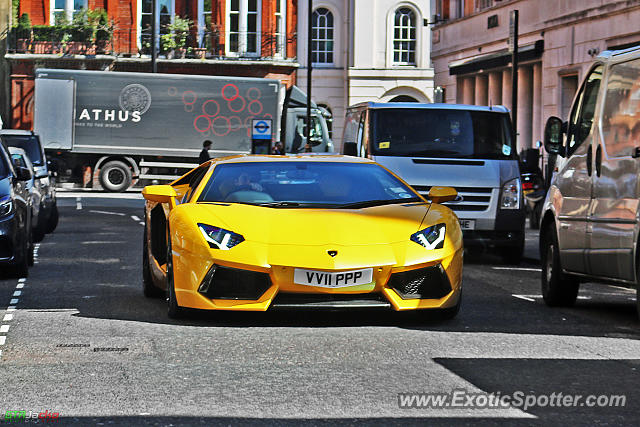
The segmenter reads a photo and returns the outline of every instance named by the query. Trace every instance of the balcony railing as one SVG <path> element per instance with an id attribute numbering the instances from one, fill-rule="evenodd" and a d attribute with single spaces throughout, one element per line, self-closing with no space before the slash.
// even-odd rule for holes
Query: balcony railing
<path id="1" fill-rule="evenodd" d="M 14 28 L 7 33 L 7 53 L 74 55 L 97 55 L 101 54 L 134 57 L 145 57 L 151 54 L 151 32 L 143 30 L 139 33 L 136 27 L 115 27 L 107 34 L 98 34 L 82 27 L 66 26 L 34 26 L 30 31 L 21 31 Z M 199 31 L 194 28 L 187 34 L 183 45 L 170 49 L 166 48 L 160 40 L 162 35 L 169 32 L 161 28 L 158 40 L 160 58 L 174 59 L 187 58 L 209 59 L 262 60 L 285 59 L 290 46 L 297 40 L 295 34 L 287 37 L 283 34 L 270 32 L 224 33 L 217 30 Z"/>

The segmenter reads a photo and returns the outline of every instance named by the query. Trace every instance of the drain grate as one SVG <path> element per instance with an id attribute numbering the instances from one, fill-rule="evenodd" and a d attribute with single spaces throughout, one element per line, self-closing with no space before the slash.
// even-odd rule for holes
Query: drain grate
<path id="1" fill-rule="evenodd" d="M 126 352 L 130 349 L 129 348 L 109 347 L 98 347 L 93 349 L 94 352 Z"/>
<path id="2" fill-rule="evenodd" d="M 71 344 L 57 344 L 56 347 L 59 348 L 86 348 L 91 346 L 88 344 L 77 344 L 73 343 Z"/>

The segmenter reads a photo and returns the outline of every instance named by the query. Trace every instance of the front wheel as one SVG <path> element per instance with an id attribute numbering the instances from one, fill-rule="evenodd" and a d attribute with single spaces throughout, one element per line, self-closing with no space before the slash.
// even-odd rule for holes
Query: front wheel
<path id="1" fill-rule="evenodd" d="M 129 188 L 132 182 L 132 175 L 130 167 L 122 161 L 113 160 L 108 162 L 103 166 L 101 168 L 99 178 L 100 178 L 100 182 L 104 189 L 111 192 L 122 192 Z"/>
<path id="2" fill-rule="evenodd" d="M 143 237 L 143 251 L 142 268 L 143 272 L 142 276 L 143 289 L 143 293 L 146 297 L 150 298 L 154 298 L 161 297 L 163 293 L 153 282 L 152 276 L 151 276 L 149 259 L 148 250 L 147 235 L 148 236 L 146 223 L 145 222 Z"/>
<path id="3" fill-rule="evenodd" d="M 183 317 L 184 313 L 184 309 L 178 305 L 177 300 L 175 293 L 175 288 L 174 284 L 172 252 L 171 245 L 171 240 L 170 235 L 171 234 L 167 233 L 168 237 L 167 270 L 167 293 L 168 315 L 169 318 L 176 319 Z"/>
<path id="4" fill-rule="evenodd" d="M 549 306 L 570 306 L 574 304 L 577 298 L 579 287 L 579 282 L 574 279 L 567 278 L 562 272 L 555 225 L 552 223 L 546 229 L 542 237 L 543 241 L 541 256 L 542 267 L 541 280 L 541 290 L 544 301 Z"/>

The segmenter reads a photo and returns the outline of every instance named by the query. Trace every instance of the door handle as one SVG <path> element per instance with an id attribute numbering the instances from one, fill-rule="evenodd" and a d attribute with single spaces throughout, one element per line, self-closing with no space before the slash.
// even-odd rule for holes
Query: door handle
<path id="1" fill-rule="evenodd" d="M 587 161 L 587 170 L 588 176 L 591 176 L 592 174 L 592 156 L 593 158 L 592 151 L 592 147 L 591 144 L 588 148 L 586 163 Z"/>
<path id="2" fill-rule="evenodd" d="M 602 146 L 598 145 L 596 152 L 596 158 L 595 162 L 596 172 L 597 177 L 600 177 L 601 173 L 602 163 Z"/>

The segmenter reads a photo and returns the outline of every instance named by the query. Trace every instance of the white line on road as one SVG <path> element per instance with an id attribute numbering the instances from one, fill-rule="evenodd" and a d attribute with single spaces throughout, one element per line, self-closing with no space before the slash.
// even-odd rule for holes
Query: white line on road
<path id="1" fill-rule="evenodd" d="M 541 272 L 541 268 L 535 268 L 515 267 L 503 267 L 495 266 L 491 269 L 498 270 L 505 270 L 520 271 L 524 271 Z"/>
<path id="2" fill-rule="evenodd" d="M 14 305 L 10 305 L 12 306 L 8 306 L 7 310 L 6 310 L 7 312 L 14 311 L 16 310 L 16 306 Z"/>
<path id="3" fill-rule="evenodd" d="M 16 287 L 18 289 L 22 289 L 24 287 L 24 283 L 18 283 Z"/>
<path id="4" fill-rule="evenodd" d="M 79 197 L 77 197 L 76 200 L 76 206 L 77 210 L 81 210 L 82 208 L 81 198 Z"/>
<path id="5" fill-rule="evenodd" d="M 7 333 L 9 331 L 10 325 L 1 325 L 0 328 L 0 333 Z"/>
<path id="6" fill-rule="evenodd" d="M 18 281 L 19 283 L 26 282 L 26 278 L 19 278 Z"/>
<path id="7" fill-rule="evenodd" d="M 531 302 L 535 302 L 535 300 L 526 296 L 522 295 L 512 294 L 513 297 L 524 300 Z"/>
<path id="8" fill-rule="evenodd" d="M 16 304 L 20 301 L 16 298 L 14 298 L 10 300 L 10 304 Z"/>
<path id="9" fill-rule="evenodd" d="M 6 336 L 0 336 L 0 345 L 4 345 L 6 341 Z"/>
<path id="10" fill-rule="evenodd" d="M 13 314 L 9 313 L 8 313 L 3 317 L 3 321 L 11 321 L 13 318 Z"/>
<path id="11" fill-rule="evenodd" d="M 127 214 L 117 212 L 113 212 L 96 210 L 91 210 L 88 212 L 94 213 L 110 215 L 124 216 Z"/>
<path id="12" fill-rule="evenodd" d="M 83 242 L 80 243 L 84 245 L 99 244 L 117 244 L 128 243 L 125 241 L 85 241 Z"/>
<path id="13" fill-rule="evenodd" d="M 141 221 L 139 217 L 134 215 L 132 215 L 131 218 L 135 221 L 139 222 Z"/>
<path id="14" fill-rule="evenodd" d="M 13 295 L 14 297 L 18 297 L 21 296 L 21 291 L 17 290 L 18 291 L 14 291 Z"/>
<path id="15" fill-rule="evenodd" d="M 139 223 L 139 224 L 144 226 L 145 224 L 146 223 L 142 221 L 140 222 Z"/>

